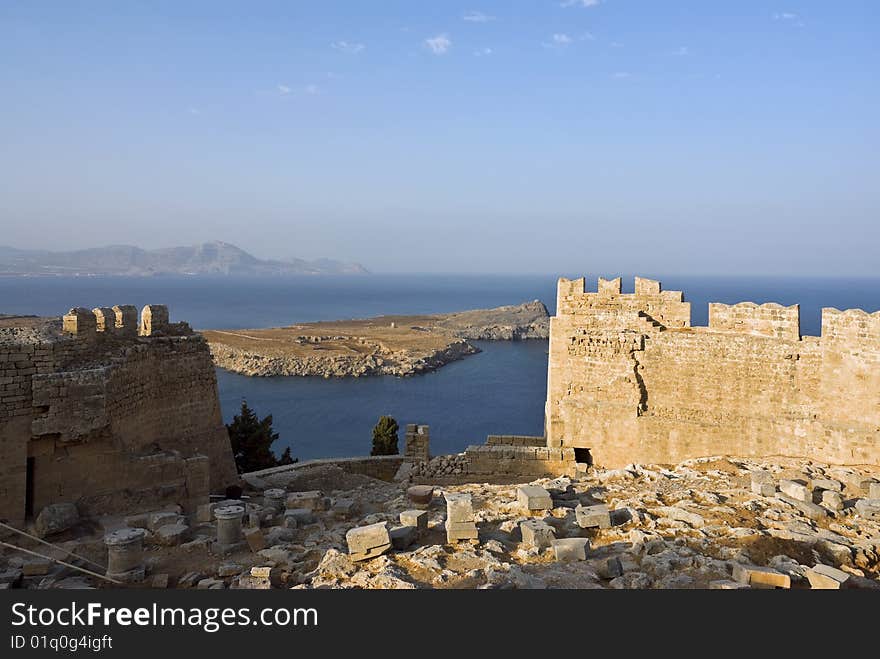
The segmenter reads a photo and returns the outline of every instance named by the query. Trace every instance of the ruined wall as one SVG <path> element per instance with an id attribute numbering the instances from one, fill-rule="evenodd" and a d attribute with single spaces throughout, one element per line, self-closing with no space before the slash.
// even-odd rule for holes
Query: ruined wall
<path id="1" fill-rule="evenodd" d="M 386 456 L 372 456 L 317 459 L 300 462 L 290 465 L 284 465 L 247 473 L 241 475 L 243 480 L 258 488 L 264 488 L 266 483 L 275 484 L 283 483 L 286 476 L 293 476 L 311 469 L 330 466 L 339 468 L 346 473 L 364 475 L 381 480 L 392 481 L 406 458 L 401 455 L 388 455 Z"/>
<path id="2" fill-rule="evenodd" d="M 465 453 L 467 460 L 467 475 L 489 477 L 498 476 L 514 476 L 526 478 L 535 478 L 564 475 L 573 476 L 576 468 L 574 449 L 570 448 L 551 448 L 546 446 L 512 445 L 493 444 L 469 446 Z"/>
<path id="3" fill-rule="evenodd" d="M 137 316 L 130 307 L 102 308 L 97 313 L 81 308 L 71 310 L 58 325 L 51 323 L 30 332 L 0 327 L 0 488 L 0 517 L 23 521 L 28 496 L 34 514 L 47 504 L 60 501 L 76 502 L 85 513 L 141 509 L 169 501 L 189 507 L 196 505 L 212 490 L 221 488 L 237 480 L 228 439 L 221 417 L 214 370 L 206 341 L 182 324 L 167 324 L 167 311 L 152 304 L 152 320 L 145 328 L 149 335 L 138 336 Z M 32 476 L 27 484 L 28 461 Z"/>
<path id="4" fill-rule="evenodd" d="M 806 457 L 838 464 L 880 464 L 880 314 L 823 309 L 822 337 L 800 337 L 799 308 L 768 304 L 710 305 L 710 327 L 689 327 L 689 320 L 675 314 L 675 326 L 667 326 L 645 310 L 658 299 L 655 289 L 643 300 L 637 283 L 636 294 L 618 296 L 619 305 L 594 303 L 599 294 L 578 292 L 579 283 L 561 280 L 558 293 L 565 303 L 551 324 L 546 425 L 548 446 L 589 448 L 595 463 L 612 467 L 634 462 L 677 462 L 687 458 L 721 454 L 761 457 L 775 455 Z M 645 314 L 655 322 L 645 323 Z"/>

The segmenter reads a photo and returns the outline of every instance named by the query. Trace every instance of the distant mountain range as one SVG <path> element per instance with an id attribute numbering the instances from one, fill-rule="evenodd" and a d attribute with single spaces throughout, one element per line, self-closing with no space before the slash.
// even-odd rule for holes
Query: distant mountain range
<path id="1" fill-rule="evenodd" d="M 192 246 L 185 246 L 148 250 L 126 245 L 118 245 L 63 252 L 36 250 L 25 250 L 0 246 L 0 275 L 114 275 L 137 276 L 166 275 L 280 275 L 303 274 L 364 274 L 368 272 L 362 265 L 326 259 L 308 260 L 293 258 L 286 260 L 262 260 L 229 243 L 215 241 Z"/>

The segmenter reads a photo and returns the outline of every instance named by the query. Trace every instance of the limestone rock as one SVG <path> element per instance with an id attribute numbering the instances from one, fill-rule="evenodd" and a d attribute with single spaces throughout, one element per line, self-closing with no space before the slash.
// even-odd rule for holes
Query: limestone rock
<path id="1" fill-rule="evenodd" d="M 590 544 L 588 538 L 565 538 L 561 539 L 553 539 L 552 546 L 557 561 L 579 561 L 586 560 L 586 551 Z"/>
<path id="2" fill-rule="evenodd" d="M 75 505 L 70 503 L 58 503 L 48 505 L 41 510 L 35 521 L 35 531 L 38 536 L 44 538 L 54 534 L 60 533 L 69 529 L 76 525 L 79 521 L 79 514 Z"/>
<path id="3" fill-rule="evenodd" d="M 880 520 L 880 499 L 860 499 L 855 503 L 855 507 L 858 514 L 867 519 L 876 520 Z"/>
<path id="4" fill-rule="evenodd" d="M 538 550 L 542 550 L 551 546 L 555 537 L 555 530 L 548 524 L 540 520 L 529 519 L 521 522 L 520 527 L 523 544 L 528 548 L 534 548 Z"/>
<path id="5" fill-rule="evenodd" d="M 404 526 L 411 526 L 416 527 L 419 532 L 425 532 L 428 528 L 428 512 L 423 510 L 408 510 L 400 513 L 400 523 Z"/>
<path id="6" fill-rule="evenodd" d="M 180 523 L 162 525 L 153 535 L 154 538 L 160 545 L 171 546 L 181 545 L 189 536 L 192 530 L 186 524 Z"/>
<path id="7" fill-rule="evenodd" d="M 389 534 L 394 548 L 400 550 L 404 550 L 415 542 L 418 532 L 417 526 L 399 526 L 390 530 Z"/>
<path id="8" fill-rule="evenodd" d="M 733 577 L 737 582 L 755 587 L 764 587 L 789 589 L 791 585 L 791 580 L 789 576 L 771 568 L 736 564 L 733 568 Z"/>
<path id="9" fill-rule="evenodd" d="M 782 493 L 791 498 L 800 501 L 812 503 L 812 493 L 811 489 L 804 485 L 795 481 L 789 480 L 782 480 L 779 484 L 779 488 Z"/>
<path id="10" fill-rule="evenodd" d="M 517 489 L 517 500 L 519 505 L 527 512 L 538 511 L 545 511 L 553 508 L 553 503 L 549 492 L 541 486 L 527 485 L 521 486 Z"/>
<path id="11" fill-rule="evenodd" d="M 345 534 L 351 560 L 358 561 L 376 557 L 391 549 L 392 543 L 387 526 L 387 522 L 380 522 L 366 526 L 353 528 Z"/>
<path id="12" fill-rule="evenodd" d="M 611 528 L 611 517 L 608 506 L 604 504 L 596 504 L 598 505 L 586 506 L 578 505 L 575 509 L 575 513 L 578 526 L 582 528 L 595 528 L 606 529 Z"/>
<path id="13" fill-rule="evenodd" d="M 851 576 L 847 572 L 822 564 L 819 564 L 806 570 L 806 576 L 812 589 L 839 589 L 844 586 Z"/>

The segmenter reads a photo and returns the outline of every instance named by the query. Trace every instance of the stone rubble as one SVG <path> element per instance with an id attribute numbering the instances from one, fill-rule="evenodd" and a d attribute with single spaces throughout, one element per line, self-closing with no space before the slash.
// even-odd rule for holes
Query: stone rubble
<path id="1" fill-rule="evenodd" d="M 83 521 L 54 538 L 67 550 L 106 566 L 108 553 L 103 536 L 118 529 L 142 529 L 142 555 L 128 554 L 115 567 L 146 588 L 479 588 L 679 588 L 724 589 L 769 587 L 799 589 L 880 588 L 880 501 L 870 498 L 876 473 L 793 460 L 762 461 L 734 458 L 710 458 L 669 465 L 631 465 L 619 470 L 591 469 L 574 477 L 537 479 L 529 483 L 442 485 L 443 497 L 434 497 L 432 485 L 417 489 L 365 477 L 349 481 L 316 478 L 281 494 L 252 488 L 239 499 L 212 503 L 213 518 L 206 522 L 202 511 L 161 510 L 146 514 Z M 109 586 L 53 563 L 45 565 L 10 550 L 0 551 L 0 588 Z M 537 492 L 540 487 L 550 500 L 548 509 L 526 510 L 521 492 Z M 775 488 L 785 480 L 807 488 L 813 501 L 798 500 Z M 162 542 L 180 526 L 193 538 L 180 546 Z M 215 542 L 221 537 L 230 545 L 222 552 Z M 774 488 L 757 492 L 754 483 Z"/>

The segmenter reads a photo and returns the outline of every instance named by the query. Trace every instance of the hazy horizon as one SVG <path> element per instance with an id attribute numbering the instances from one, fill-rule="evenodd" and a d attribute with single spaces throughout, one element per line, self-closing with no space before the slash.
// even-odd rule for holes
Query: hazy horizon
<path id="1" fill-rule="evenodd" d="M 392 0 L 379 6 L 333 1 L 306 6 L 274 1 L 246 7 L 234 2 L 79 3 L 10 1 L 0 5 L 0 82 L 5 100 L 0 105 L 0 245 L 60 251 L 126 243 L 149 249 L 222 240 L 264 259 L 323 257 L 360 263 L 375 273 L 552 274 L 590 272 L 723 276 L 875 276 L 880 225 L 880 90 L 877 85 L 880 6 L 868 0 L 737 3 L 731 6 L 690 0 L 547 0 L 417 3 Z"/>

